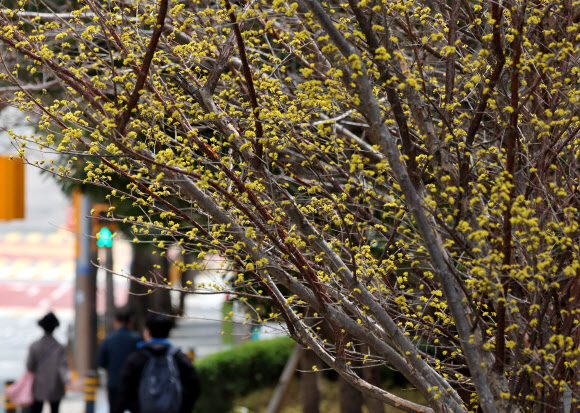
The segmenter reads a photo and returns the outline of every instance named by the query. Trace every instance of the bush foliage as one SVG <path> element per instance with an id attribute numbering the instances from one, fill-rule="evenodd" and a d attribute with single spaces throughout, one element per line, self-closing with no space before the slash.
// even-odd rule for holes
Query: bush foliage
<path id="1" fill-rule="evenodd" d="M 196 363 L 196 368 L 202 381 L 202 394 L 196 405 L 194 413 L 210 412 L 215 413 L 225 413 L 230 411 L 235 397 L 245 395 L 253 391 L 276 383 L 291 353 L 294 343 L 291 339 L 286 337 L 270 340 L 244 343 L 230 350 L 211 355 Z"/>

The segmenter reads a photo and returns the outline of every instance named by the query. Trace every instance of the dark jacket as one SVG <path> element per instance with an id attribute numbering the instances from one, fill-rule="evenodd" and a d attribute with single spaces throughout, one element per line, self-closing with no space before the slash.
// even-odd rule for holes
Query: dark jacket
<path id="1" fill-rule="evenodd" d="M 27 360 L 26 366 L 28 370 L 34 373 L 33 392 L 34 399 L 40 401 L 58 401 L 65 395 L 65 385 L 68 380 L 68 372 L 66 350 L 52 335 L 46 334 L 42 338 L 31 344 Z"/>
<path id="2" fill-rule="evenodd" d="M 129 356 L 126 361 L 121 370 L 118 392 L 118 400 L 111 413 L 123 413 L 126 409 L 133 413 L 139 413 L 138 396 L 139 385 L 144 367 L 149 358 L 149 351 L 157 355 L 165 354 L 170 345 L 159 343 L 148 343 Z M 180 374 L 183 396 L 180 413 L 191 413 L 200 393 L 201 388 L 199 379 L 196 371 L 188 357 L 183 352 L 179 351 L 174 356 Z"/>
<path id="3" fill-rule="evenodd" d="M 121 367 L 129 355 L 137 350 L 137 343 L 143 339 L 137 333 L 130 330 L 126 327 L 121 327 L 106 337 L 99 348 L 97 359 L 98 366 L 107 370 L 107 388 L 118 388 Z"/>

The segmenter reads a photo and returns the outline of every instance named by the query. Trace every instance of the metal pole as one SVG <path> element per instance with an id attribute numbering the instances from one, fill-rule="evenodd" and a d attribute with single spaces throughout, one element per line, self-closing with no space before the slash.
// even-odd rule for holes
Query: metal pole
<path id="1" fill-rule="evenodd" d="M 113 332 L 114 328 L 113 323 L 115 308 L 114 295 L 114 291 L 113 274 L 107 271 L 106 276 L 106 300 L 105 323 L 105 330 L 107 335 Z M 106 268 L 112 271 L 114 262 L 113 261 L 113 248 L 105 248 L 106 256 Z"/>
<path id="2" fill-rule="evenodd" d="M 4 389 L 4 396 L 5 394 L 4 401 L 4 412 L 7 413 L 16 413 L 16 406 L 10 401 L 6 395 L 6 389 L 15 381 L 10 380 L 5 382 Z"/>
<path id="3" fill-rule="evenodd" d="M 87 375 L 85 379 L 84 394 L 85 394 L 86 408 L 85 413 L 94 413 L 95 409 L 96 394 L 98 387 L 98 376 L 96 370 L 90 370 Z"/>
<path id="4" fill-rule="evenodd" d="M 196 356 L 196 354 L 195 349 L 191 348 L 189 348 L 186 354 L 188 358 L 189 358 L 192 363 L 195 362 Z"/>
<path id="5" fill-rule="evenodd" d="M 78 250 L 76 270 L 75 303 L 76 310 L 75 331 L 75 360 L 79 378 L 86 377 L 90 370 L 96 370 L 97 317 L 96 312 L 96 283 L 97 269 L 92 263 L 97 261 L 97 248 L 93 239 L 92 220 L 88 218 L 92 205 L 90 199 L 85 195 L 79 195 L 80 199 L 78 211 L 79 231 L 77 235 Z"/>

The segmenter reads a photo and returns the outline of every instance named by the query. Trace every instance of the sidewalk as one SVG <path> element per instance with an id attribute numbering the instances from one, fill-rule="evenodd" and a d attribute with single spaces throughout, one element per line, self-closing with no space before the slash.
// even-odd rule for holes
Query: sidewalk
<path id="1" fill-rule="evenodd" d="M 86 402 L 84 398 L 84 394 L 80 392 L 68 392 L 62 401 L 60 407 L 60 411 L 66 413 L 86 413 Z M 94 413 L 108 413 L 109 411 L 106 390 L 102 387 L 97 390 Z M 44 411 L 48 411 L 48 406 L 45 406 Z"/>
<path id="2" fill-rule="evenodd" d="M 66 413 L 86 413 L 86 402 L 84 399 L 84 394 L 81 392 L 68 392 L 60 404 L 60 411 Z M 95 405 L 94 413 L 109 413 L 108 403 L 106 391 L 104 388 L 100 388 L 97 392 L 97 399 Z M 0 397 L 0 412 L 5 413 L 5 403 L 4 396 L 3 393 Z M 49 407 L 46 402 L 43 411 L 44 412 L 49 412 Z"/>

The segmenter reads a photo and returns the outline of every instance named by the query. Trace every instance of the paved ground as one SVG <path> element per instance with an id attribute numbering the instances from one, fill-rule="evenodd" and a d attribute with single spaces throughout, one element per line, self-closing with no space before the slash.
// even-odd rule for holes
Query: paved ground
<path id="1" fill-rule="evenodd" d="M 79 392 L 69 392 L 63 400 L 60 409 L 61 413 L 85 413 L 87 405 L 84 399 L 84 394 Z M 104 388 L 100 388 L 97 394 L 97 399 L 94 406 L 94 413 L 108 413 L 109 411 L 106 392 Z M 49 412 L 48 406 L 44 406 L 44 412 Z"/>

